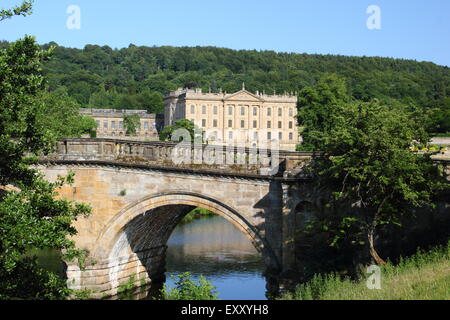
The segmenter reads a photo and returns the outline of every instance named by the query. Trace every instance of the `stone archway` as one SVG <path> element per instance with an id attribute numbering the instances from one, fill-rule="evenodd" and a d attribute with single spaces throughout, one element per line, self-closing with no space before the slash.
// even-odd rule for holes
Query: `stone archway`
<path id="1" fill-rule="evenodd" d="M 161 193 L 147 196 L 126 206 L 111 218 L 97 238 L 96 243 L 90 255 L 95 261 L 96 266 L 88 267 L 86 271 L 77 270 L 71 274 L 73 279 L 77 279 L 71 287 L 89 288 L 99 292 L 103 295 L 116 295 L 119 286 L 133 277 L 136 286 L 140 286 L 162 278 L 165 270 L 165 256 L 167 245 L 167 241 L 175 227 L 187 213 L 196 207 L 201 207 L 209 210 L 223 217 L 243 232 L 261 254 L 266 265 L 273 263 L 274 255 L 266 241 L 250 223 L 234 209 L 218 200 L 200 194 L 185 192 L 171 192 L 169 193 Z"/>

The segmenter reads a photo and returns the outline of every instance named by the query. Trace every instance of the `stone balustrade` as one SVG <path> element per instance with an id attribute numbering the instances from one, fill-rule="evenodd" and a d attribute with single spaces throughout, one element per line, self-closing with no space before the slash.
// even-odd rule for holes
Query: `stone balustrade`
<path id="1" fill-rule="evenodd" d="M 76 138 L 74 139 L 63 139 L 58 141 L 55 153 L 42 157 L 42 161 L 61 161 L 108 162 L 116 164 L 139 165 L 158 167 L 163 167 L 167 169 L 186 169 L 200 171 L 212 171 L 231 174 L 242 175 L 275 176 L 282 177 L 291 176 L 298 173 L 299 169 L 312 157 L 314 153 L 284 151 L 278 150 L 211 145 L 178 144 L 169 142 L 151 141 L 146 142 L 101 138 L 92 139 L 86 138 Z"/>

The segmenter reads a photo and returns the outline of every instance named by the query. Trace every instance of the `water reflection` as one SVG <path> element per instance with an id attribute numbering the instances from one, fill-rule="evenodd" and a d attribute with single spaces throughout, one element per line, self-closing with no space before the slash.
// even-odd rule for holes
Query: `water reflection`
<path id="1" fill-rule="evenodd" d="M 266 282 L 263 276 L 264 266 L 261 256 L 241 231 L 223 218 L 216 216 L 215 217 L 196 220 L 190 224 L 177 226 L 168 242 L 168 247 L 166 263 L 166 273 L 167 279 L 166 283 L 169 287 L 173 287 L 173 281 L 172 277 L 184 272 L 189 272 L 196 278 L 203 275 L 216 286 L 220 299 L 234 299 L 239 300 L 256 299 L 254 300 L 265 299 Z"/>

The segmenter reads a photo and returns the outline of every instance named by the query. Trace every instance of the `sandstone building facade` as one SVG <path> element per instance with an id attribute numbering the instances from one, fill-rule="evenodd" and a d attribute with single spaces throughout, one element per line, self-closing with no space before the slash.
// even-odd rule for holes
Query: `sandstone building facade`
<path id="1" fill-rule="evenodd" d="M 158 122 L 156 114 L 149 114 L 144 110 L 126 110 L 104 109 L 80 109 L 80 113 L 84 115 L 91 116 L 97 123 L 97 138 L 116 138 L 143 141 L 148 141 L 159 140 L 158 133 Z M 136 135 L 127 135 L 123 120 L 125 115 L 137 115 L 140 119 L 140 126 L 136 131 Z"/>
<path id="2" fill-rule="evenodd" d="M 296 145 L 300 143 L 296 118 L 297 110 L 297 98 L 294 94 L 270 95 L 258 92 L 254 94 L 246 90 L 243 84 L 242 90 L 231 94 L 223 93 L 205 93 L 200 89 L 179 89 L 168 93 L 164 98 L 164 126 L 171 125 L 176 121 L 182 119 L 189 119 L 205 132 L 205 140 L 211 144 L 225 144 L 232 143 L 237 146 L 254 147 L 276 142 L 281 150 L 295 151 Z"/>

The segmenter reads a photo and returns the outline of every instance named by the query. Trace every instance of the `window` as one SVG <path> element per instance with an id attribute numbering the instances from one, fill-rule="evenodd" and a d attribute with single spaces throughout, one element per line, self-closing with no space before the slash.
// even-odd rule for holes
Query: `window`
<path id="1" fill-rule="evenodd" d="M 293 110 L 291 107 L 289 110 L 289 116 L 292 117 L 293 115 Z"/>
<path id="2" fill-rule="evenodd" d="M 195 107 L 196 106 L 192 105 L 190 107 L 190 113 L 193 114 L 195 113 Z"/>
<path id="3" fill-rule="evenodd" d="M 278 121 L 278 128 L 281 129 L 282 127 L 282 121 Z"/>
<path id="4" fill-rule="evenodd" d="M 202 114 L 206 114 L 206 106 L 202 106 Z"/>
<path id="5" fill-rule="evenodd" d="M 111 121 L 111 129 L 115 129 L 116 123 L 115 121 Z"/>
<path id="6" fill-rule="evenodd" d="M 229 140 L 232 140 L 233 138 L 233 132 L 231 131 L 230 130 L 228 136 Z"/>
<path id="7" fill-rule="evenodd" d="M 241 128 L 245 128 L 245 121 L 243 120 L 241 120 Z"/>
<path id="8" fill-rule="evenodd" d="M 279 132 L 278 134 L 278 138 L 281 142 L 282 138 L 282 132 Z"/>
<path id="9" fill-rule="evenodd" d="M 233 108 L 234 107 L 230 106 L 228 108 L 228 115 L 233 115 Z"/>
<path id="10" fill-rule="evenodd" d="M 289 121 L 289 129 L 292 129 L 293 127 L 293 122 L 291 121 Z"/>
<path id="11" fill-rule="evenodd" d="M 108 122 L 106 119 L 104 122 L 104 129 L 107 129 L 108 127 Z"/>
<path id="12" fill-rule="evenodd" d="M 271 121 L 267 121 L 267 128 L 271 128 Z"/>
<path id="13" fill-rule="evenodd" d="M 278 116 L 280 116 L 281 118 L 282 114 L 282 108 L 279 108 L 278 111 Z"/>
<path id="14" fill-rule="evenodd" d="M 291 133 L 289 133 L 289 140 L 293 140 L 293 134 Z"/>
<path id="15" fill-rule="evenodd" d="M 119 129 L 123 129 L 123 121 L 119 121 Z"/>
<path id="16" fill-rule="evenodd" d="M 258 140 L 258 133 L 259 132 L 255 131 L 253 136 L 254 140 Z"/>
<path id="17" fill-rule="evenodd" d="M 270 140 L 271 140 L 271 132 L 268 132 L 267 135 L 267 139 Z"/>
<path id="18" fill-rule="evenodd" d="M 246 115 L 245 114 L 245 107 L 241 107 L 240 110 L 241 117 L 242 116 Z"/>
<path id="19" fill-rule="evenodd" d="M 206 119 L 202 119 L 202 127 L 206 127 Z"/>
<path id="20" fill-rule="evenodd" d="M 267 116 L 271 116 L 271 112 L 272 110 L 273 109 L 269 108 L 267 110 Z"/>
<path id="21" fill-rule="evenodd" d="M 218 114 L 218 108 L 215 104 L 213 107 L 213 114 L 216 115 Z"/>
<path id="22" fill-rule="evenodd" d="M 98 120 L 96 120 L 97 126 L 98 129 L 100 126 L 100 121 Z"/>
<path id="23" fill-rule="evenodd" d="M 253 110 L 253 116 L 257 116 L 257 107 L 254 107 Z"/>
<path id="24" fill-rule="evenodd" d="M 215 118 L 213 121 L 213 127 L 217 127 L 217 121 Z"/>
<path id="25" fill-rule="evenodd" d="M 255 119 L 253 122 L 253 128 L 257 128 L 257 122 Z"/>
<path id="26" fill-rule="evenodd" d="M 144 130 L 149 130 L 149 124 L 147 120 L 145 123 L 144 121 Z"/>
<path id="27" fill-rule="evenodd" d="M 228 120 L 228 127 L 231 128 L 232 128 L 233 124 L 232 126 L 232 120 Z"/>

